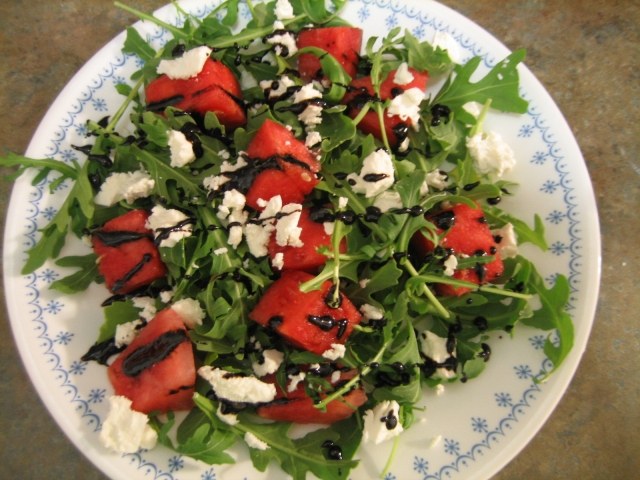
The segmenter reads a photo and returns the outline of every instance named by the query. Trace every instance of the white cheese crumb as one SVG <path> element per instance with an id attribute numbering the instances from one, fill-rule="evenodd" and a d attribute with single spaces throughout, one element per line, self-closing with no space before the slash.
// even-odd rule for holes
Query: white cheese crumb
<path id="1" fill-rule="evenodd" d="M 348 198 L 346 197 L 340 196 L 338 199 L 338 208 L 342 210 L 346 208 L 348 204 Z"/>
<path id="2" fill-rule="evenodd" d="M 406 62 L 403 62 L 397 69 L 393 79 L 393 82 L 398 85 L 406 85 L 410 83 L 414 80 L 414 76 L 410 71 Z"/>
<path id="3" fill-rule="evenodd" d="M 299 239 L 303 229 L 297 226 L 300 218 L 302 206 L 300 204 L 292 203 L 283 206 L 281 212 L 282 216 L 276 221 L 276 243 L 280 246 L 288 246 L 299 247 L 303 246 L 303 242 Z"/>
<path id="4" fill-rule="evenodd" d="M 288 375 L 289 383 L 287 386 L 287 393 L 291 393 L 297 389 L 299 383 L 303 381 L 306 377 L 306 373 L 304 372 L 300 372 L 294 375 Z"/>
<path id="5" fill-rule="evenodd" d="M 276 349 L 267 349 L 262 352 L 263 362 L 252 362 L 252 368 L 257 377 L 262 377 L 276 372 L 282 363 L 284 358 L 284 354 Z"/>
<path id="6" fill-rule="evenodd" d="M 222 255 L 228 253 L 228 248 L 224 247 L 223 247 L 213 250 L 213 254 L 216 255 Z"/>
<path id="7" fill-rule="evenodd" d="M 502 227 L 492 231 L 492 233 L 496 239 L 497 246 L 499 254 L 503 259 L 508 258 L 515 258 L 518 254 L 518 248 L 517 239 L 514 227 L 511 223 L 507 223 Z"/>
<path id="8" fill-rule="evenodd" d="M 175 292 L 172 288 L 171 290 L 164 290 L 160 292 L 160 298 L 162 302 L 166 304 L 170 303 L 171 299 L 172 299 Z"/>
<path id="9" fill-rule="evenodd" d="M 249 447 L 255 449 L 264 451 L 270 448 L 268 444 L 261 440 L 252 433 L 247 431 L 244 436 L 244 440 Z"/>
<path id="10" fill-rule="evenodd" d="M 420 113 L 420 105 L 425 97 L 425 92 L 415 86 L 394 97 L 391 101 L 387 110 L 387 115 L 390 116 L 397 115 L 402 121 L 411 120 L 413 127 L 416 131 L 419 127 Z"/>
<path id="11" fill-rule="evenodd" d="M 139 314 L 142 319 L 149 321 L 155 316 L 157 311 L 155 302 L 154 298 L 147 296 L 142 296 L 140 297 L 134 297 L 132 301 L 134 307 L 138 308 L 142 310 Z"/>
<path id="12" fill-rule="evenodd" d="M 198 369 L 198 374 L 210 383 L 217 397 L 231 402 L 254 403 L 264 403 L 272 401 L 275 398 L 276 390 L 273 384 L 266 383 L 253 376 L 242 376 L 231 373 L 224 370 L 208 366 L 203 366 Z"/>
<path id="13" fill-rule="evenodd" d="M 275 8 L 274 12 L 278 20 L 282 20 L 294 18 L 294 13 L 293 8 L 288 0 L 276 0 Z"/>
<path id="14" fill-rule="evenodd" d="M 268 97 L 269 99 L 281 97 L 287 93 L 289 88 L 295 85 L 295 83 L 288 75 L 284 75 L 276 80 L 264 80 L 260 81 L 259 86 L 265 91 L 269 90 Z"/>
<path id="15" fill-rule="evenodd" d="M 210 191 L 215 191 L 219 190 L 221 186 L 228 182 L 230 180 L 227 176 L 223 175 L 212 175 L 204 178 L 202 183 L 205 188 Z"/>
<path id="16" fill-rule="evenodd" d="M 103 423 L 99 436 L 101 443 L 107 448 L 119 453 L 136 453 L 140 448 L 147 449 L 151 449 L 156 445 L 157 439 L 157 434 L 153 428 L 148 425 L 148 417 L 144 414 L 131 409 L 132 401 L 123 396 L 114 395 L 109 398 L 110 409 L 106 419 Z"/>
<path id="17" fill-rule="evenodd" d="M 111 206 L 122 200 L 126 200 L 130 204 L 139 198 L 146 198 L 151 194 L 155 186 L 155 182 L 147 172 L 139 170 L 132 172 L 118 172 L 110 174 L 105 180 L 94 200 L 96 204 L 104 206 Z"/>
<path id="18" fill-rule="evenodd" d="M 237 417 L 237 414 L 229 413 L 223 413 L 222 410 L 222 403 L 219 403 L 218 408 L 216 412 L 216 416 L 225 423 L 232 426 L 238 424 L 239 421 Z"/>
<path id="19" fill-rule="evenodd" d="M 316 98 L 322 98 L 322 93 L 316 89 L 313 83 L 307 83 L 300 88 L 294 95 L 293 100 L 294 103 L 299 103 Z"/>
<path id="20" fill-rule="evenodd" d="M 512 170 L 516 162 L 513 150 L 502 138 L 497 132 L 489 132 L 488 134 L 480 133 L 467 138 L 466 145 L 473 160 L 475 168 L 482 174 L 492 174 L 499 178 L 508 173 Z"/>
<path id="21" fill-rule="evenodd" d="M 305 140 L 305 145 L 308 149 L 309 148 L 313 147 L 321 143 L 322 139 L 320 133 L 314 130 L 309 132 L 308 132 L 306 137 Z"/>
<path id="22" fill-rule="evenodd" d="M 333 384 L 337 384 L 341 377 L 341 373 L 340 370 L 336 370 L 334 371 L 333 371 L 330 378 L 330 382 Z"/>
<path id="23" fill-rule="evenodd" d="M 182 239 L 191 236 L 192 232 L 192 225 L 189 223 L 183 224 L 188 218 L 185 214 L 178 210 L 174 209 L 167 209 L 159 205 L 153 207 L 151 214 L 148 218 L 145 227 L 154 231 L 157 239 L 162 236 L 160 247 L 173 247 Z M 168 231 L 168 235 L 164 234 Z"/>
<path id="24" fill-rule="evenodd" d="M 205 314 L 204 310 L 201 308 L 200 303 L 195 299 L 189 298 L 185 298 L 173 303 L 171 307 L 182 319 L 184 323 L 188 328 L 192 329 L 202 324 Z"/>
<path id="25" fill-rule="evenodd" d="M 172 79 L 187 79 L 198 75 L 202 70 L 206 61 L 211 54 L 212 49 L 205 46 L 201 46 L 187 51 L 180 57 L 172 59 L 164 59 L 160 61 L 157 70 L 157 74 L 165 74 Z"/>
<path id="26" fill-rule="evenodd" d="M 444 275 L 447 276 L 453 276 L 458 264 L 458 262 L 457 258 L 453 255 L 450 255 L 445 259 L 444 264 L 445 269 L 444 271 Z"/>
<path id="27" fill-rule="evenodd" d="M 394 191 L 388 190 L 380 194 L 375 198 L 373 206 L 378 207 L 383 214 L 393 209 L 399 209 L 403 207 L 403 204 L 401 199 L 400 194 Z"/>
<path id="28" fill-rule="evenodd" d="M 351 173 L 346 178 L 352 186 L 353 191 L 357 193 L 363 193 L 368 198 L 375 197 L 392 186 L 394 182 L 394 169 L 392 160 L 390 156 L 385 150 L 379 149 L 369 154 L 363 161 L 363 165 L 359 174 Z"/>
<path id="29" fill-rule="evenodd" d="M 305 126 L 309 128 L 322 123 L 322 107 L 318 105 L 309 104 L 297 117 Z"/>
<path id="30" fill-rule="evenodd" d="M 450 355 L 447 349 L 447 338 L 440 337 L 432 332 L 425 330 L 419 335 L 422 353 L 427 357 L 438 363 L 443 363 L 451 356 L 455 356 L 455 347 Z M 455 376 L 455 372 L 446 368 L 442 367 L 437 369 L 437 373 L 443 378 L 450 378 Z"/>
<path id="31" fill-rule="evenodd" d="M 327 350 L 322 353 L 322 357 L 335 361 L 345 356 L 346 348 L 343 344 L 336 343 L 331 344 L 331 348 Z"/>
<path id="32" fill-rule="evenodd" d="M 182 132 L 175 130 L 170 130 L 168 133 L 168 143 L 170 150 L 170 165 L 175 168 L 183 167 L 193 162 L 196 158 L 193 148 L 193 145 Z"/>
<path id="33" fill-rule="evenodd" d="M 364 426 L 362 440 L 364 443 L 370 442 L 374 444 L 379 444 L 397 436 L 404 430 L 399 418 L 399 404 L 394 400 L 389 401 L 387 400 L 379 403 L 372 409 L 367 410 L 364 415 Z"/>
<path id="34" fill-rule="evenodd" d="M 223 161 L 220 168 L 221 173 L 234 172 L 248 165 L 245 156 L 245 152 L 240 152 L 236 160 L 235 164 L 229 163 L 228 158 Z M 228 156 L 228 151 L 227 154 Z"/>
<path id="35" fill-rule="evenodd" d="M 285 31 L 286 32 L 272 34 L 266 38 L 267 43 L 274 45 L 275 54 L 287 58 L 293 56 L 298 50 L 295 36 L 291 32 Z M 284 25 L 280 22 L 276 21 L 274 24 L 274 30 L 280 30 L 284 28 Z"/>
<path id="36" fill-rule="evenodd" d="M 429 172 L 426 177 L 426 182 L 427 186 L 433 188 L 437 190 L 444 190 L 447 186 L 448 176 L 445 172 L 441 172 L 441 171 L 437 169 Z"/>
<path id="37" fill-rule="evenodd" d="M 361 279 L 359 280 L 359 284 L 360 288 L 364 289 L 368 285 L 371 280 L 372 279 L 366 278 L 365 279 Z"/>
<path id="38" fill-rule="evenodd" d="M 117 325 L 116 328 L 114 338 L 114 343 L 117 348 L 123 347 L 129 345 L 135 338 L 139 330 L 139 327 L 143 325 L 143 321 L 138 319 L 136 320 Z"/>
<path id="39" fill-rule="evenodd" d="M 325 234 L 328 235 L 332 235 L 334 231 L 335 227 L 335 222 L 323 222 L 323 226 Z"/>
<path id="40" fill-rule="evenodd" d="M 384 316 L 384 312 L 378 308 L 372 305 L 368 304 L 364 304 L 360 306 L 359 310 L 362 314 L 364 318 L 363 321 L 372 320 L 381 320 Z"/>
<path id="41" fill-rule="evenodd" d="M 280 270 L 284 267 L 284 253 L 282 252 L 277 252 L 274 256 L 271 263 L 273 268 Z"/>

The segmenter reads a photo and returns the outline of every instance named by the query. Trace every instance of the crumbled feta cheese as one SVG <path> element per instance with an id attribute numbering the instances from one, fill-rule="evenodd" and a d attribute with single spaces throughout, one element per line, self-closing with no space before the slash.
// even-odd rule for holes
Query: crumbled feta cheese
<path id="1" fill-rule="evenodd" d="M 372 279 L 366 278 L 364 279 L 360 279 L 358 283 L 359 283 L 360 288 L 364 289 L 368 285 L 371 280 Z"/>
<path id="2" fill-rule="evenodd" d="M 228 182 L 230 178 L 224 175 L 213 175 L 204 178 L 202 182 L 205 188 L 210 191 L 215 191 L 219 190 L 221 186 Z"/>
<path id="3" fill-rule="evenodd" d="M 293 96 L 293 103 L 299 103 L 316 98 L 322 98 L 322 93 L 316 89 L 314 83 L 307 83 L 300 88 Z"/>
<path id="4" fill-rule="evenodd" d="M 282 252 L 277 252 L 274 256 L 271 263 L 272 267 L 277 269 L 281 271 L 284 266 L 284 253 Z"/>
<path id="5" fill-rule="evenodd" d="M 397 69 L 393 79 L 393 82 L 398 85 L 406 85 L 410 83 L 414 80 L 414 77 L 410 70 L 409 71 L 408 64 L 404 61 Z"/>
<path id="6" fill-rule="evenodd" d="M 237 157 L 235 165 L 227 161 L 223 161 L 220 168 L 220 173 L 225 173 L 234 172 L 248 165 L 246 160 L 243 154 L 242 154 Z"/>
<path id="7" fill-rule="evenodd" d="M 200 46 L 187 51 L 180 57 L 172 59 L 164 59 L 160 61 L 157 70 L 157 74 L 165 74 L 172 79 L 187 79 L 198 75 L 202 70 L 206 61 L 211 54 L 212 49 L 205 46 Z"/>
<path id="8" fill-rule="evenodd" d="M 437 190 L 444 190 L 447 186 L 448 176 L 446 173 L 436 169 L 428 172 L 426 178 L 426 182 L 427 186 L 433 188 Z"/>
<path id="9" fill-rule="evenodd" d="M 195 328 L 197 326 L 202 325 L 202 322 L 205 317 L 205 311 L 202 309 L 198 300 L 190 298 L 184 298 L 173 303 L 171 307 L 181 318 L 186 326 L 191 329 Z"/>
<path id="10" fill-rule="evenodd" d="M 384 316 L 384 312 L 378 308 L 372 305 L 368 304 L 364 304 L 360 306 L 359 310 L 362 314 L 364 318 L 363 319 L 364 321 L 371 320 L 381 320 Z"/>
<path id="11" fill-rule="evenodd" d="M 134 297 L 132 301 L 134 307 L 141 309 L 141 311 L 139 314 L 141 318 L 148 321 L 152 319 L 156 314 L 157 310 L 154 298 L 147 296 L 143 296 L 139 297 Z"/>
<path id="12" fill-rule="evenodd" d="M 121 324 L 117 324 L 114 337 L 114 343 L 117 348 L 123 347 L 129 345 L 133 341 L 137 334 L 140 327 L 144 324 L 143 321 L 138 319 L 138 320 L 131 321 Z"/>
<path id="13" fill-rule="evenodd" d="M 262 362 L 252 362 L 252 368 L 257 377 L 262 377 L 269 374 L 275 373 L 281 365 L 284 358 L 284 354 L 278 350 L 272 349 L 267 349 L 262 352 Z"/>
<path id="14" fill-rule="evenodd" d="M 314 130 L 307 133 L 307 135 L 305 139 L 305 145 L 307 148 L 311 148 L 321 143 L 322 139 L 320 133 Z"/>
<path id="15" fill-rule="evenodd" d="M 168 133 L 168 143 L 170 150 L 170 165 L 175 168 L 183 167 L 194 161 L 196 157 L 193 149 L 193 145 L 182 132 L 175 130 L 170 130 Z"/>
<path id="16" fill-rule="evenodd" d="M 492 231 L 497 244 L 498 252 L 503 259 L 508 258 L 515 258 L 518 254 L 518 248 L 517 239 L 514 227 L 511 223 L 507 223 L 502 227 Z"/>
<path id="17" fill-rule="evenodd" d="M 237 424 L 238 422 L 237 414 L 229 413 L 223 413 L 222 410 L 222 403 L 219 403 L 218 408 L 216 412 L 216 416 L 225 423 L 232 426 Z"/>
<path id="18" fill-rule="evenodd" d="M 268 89 L 268 99 L 283 97 L 287 93 L 289 88 L 295 86 L 295 82 L 287 75 L 283 75 L 276 80 L 262 80 L 259 84 L 262 89 L 266 92 Z"/>
<path id="19" fill-rule="evenodd" d="M 363 416 L 364 422 L 362 441 L 366 443 L 370 442 L 377 445 L 397 436 L 404 430 L 399 418 L 399 413 L 400 405 L 394 400 L 385 400 L 376 405 L 373 409 L 367 410 Z"/>
<path id="20" fill-rule="evenodd" d="M 109 398 L 110 409 L 107 417 L 103 423 L 99 436 L 101 443 L 107 448 L 119 453 L 136 453 L 140 448 L 147 449 L 151 449 L 156 445 L 157 439 L 157 434 L 148 423 L 148 417 L 144 414 L 131 409 L 132 401 L 123 396 L 118 396 L 114 395 Z"/>
<path id="21" fill-rule="evenodd" d="M 171 290 L 164 290 L 160 292 L 160 298 L 163 303 L 168 304 L 174 296 L 175 292 L 172 288 Z"/>
<path id="22" fill-rule="evenodd" d="M 148 218 L 145 227 L 155 232 L 156 239 L 161 238 L 160 247 L 173 247 L 182 239 L 191 236 L 192 232 L 192 225 L 186 215 L 180 211 L 175 209 L 167 209 L 159 205 L 157 205 L 152 208 L 151 214 Z"/>
<path id="23" fill-rule="evenodd" d="M 330 382 L 333 384 L 337 384 L 341 377 L 341 373 L 340 370 L 336 370 L 334 371 L 333 371 L 330 378 Z"/>
<path id="24" fill-rule="evenodd" d="M 271 224 L 262 225 L 253 223 L 250 223 L 245 226 L 245 237 L 250 253 L 255 257 L 259 258 L 267 255 L 268 251 L 267 246 L 269 242 L 272 231 L 276 228 Z"/>
<path id="25" fill-rule="evenodd" d="M 280 246 L 288 246 L 299 247 L 303 246 L 303 242 L 299 239 L 303 229 L 297 226 L 301 215 L 302 206 L 300 204 L 293 203 L 282 206 L 281 215 L 277 220 L 276 225 L 276 243 Z"/>
<path id="26" fill-rule="evenodd" d="M 264 403 L 272 401 L 275 398 L 276 390 L 273 384 L 266 383 L 253 376 L 243 376 L 220 369 L 209 366 L 203 366 L 198 369 L 199 375 L 210 383 L 217 397 L 231 402 L 254 403 Z"/>
<path id="27" fill-rule="evenodd" d="M 122 200 L 126 200 L 130 204 L 139 198 L 146 198 L 151 194 L 155 186 L 155 182 L 147 172 L 140 170 L 132 172 L 118 172 L 110 174 L 101 185 L 100 190 L 93 200 L 98 205 L 107 206 L 111 206 Z"/>
<path id="28" fill-rule="evenodd" d="M 409 149 L 410 145 L 410 141 L 409 137 L 406 137 L 401 143 L 398 147 L 398 151 L 402 153 L 402 152 L 406 152 Z"/>
<path id="29" fill-rule="evenodd" d="M 294 13 L 293 8 L 288 0 L 276 0 L 275 8 L 274 12 L 278 20 L 282 20 L 294 18 Z"/>
<path id="30" fill-rule="evenodd" d="M 452 61 L 458 64 L 462 63 L 462 56 L 459 45 L 453 37 L 449 34 L 445 32 L 439 31 L 435 33 L 432 43 L 432 46 L 434 49 L 438 47 L 446 51 Z"/>
<path id="31" fill-rule="evenodd" d="M 419 126 L 420 114 L 420 105 L 426 96 L 424 91 L 416 87 L 413 87 L 394 97 L 391 101 L 387 110 L 387 115 L 391 116 L 395 115 L 399 116 L 402 121 L 410 120 L 415 130 L 417 130 Z"/>
<path id="32" fill-rule="evenodd" d="M 450 353 L 448 352 L 447 347 L 448 339 L 439 336 L 427 330 L 425 330 L 419 334 L 421 348 L 421 352 L 427 357 L 437 363 L 442 364 L 450 357 L 455 356 L 455 349 Z M 437 368 L 437 373 L 443 378 L 450 378 L 455 376 L 455 372 L 443 367 Z"/>
<path id="33" fill-rule="evenodd" d="M 318 105 L 309 104 L 305 108 L 297 117 L 306 127 L 312 127 L 318 125 L 322 123 L 322 107 Z"/>
<path id="34" fill-rule="evenodd" d="M 458 264 L 458 262 L 457 258 L 453 255 L 450 255 L 445 259 L 444 264 L 444 275 L 447 276 L 453 276 Z"/>
<path id="35" fill-rule="evenodd" d="M 249 447 L 252 448 L 263 451 L 268 449 L 269 445 L 260 439 L 250 432 L 246 432 L 244 436 L 244 440 Z"/>
<path id="36" fill-rule="evenodd" d="M 346 351 L 346 347 L 342 344 L 336 343 L 332 343 L 331 348 L 327 350 L 322 353 L 322 357 L 326 358 L 333 361 L 339 359 L 343 357 Z"/>
<path id="37" fill-rule="evenodd" d="M 293 33 L 288 31 L 282 31 L 284 25 L 280 22 L 274 22 L 274 28 L 276 32 L 266 37 L 266 42 L 274 46 L 274 50 L 277 55 L 287 58 L 295 55 L 298 49 L 296 39 Z"/>
<path id="38" fill-rule="evenodd" d="M 297 387 L 299 383 L 303 381 L 306 377 L 306 373 L 304 372 L 300 372 L 294 375 L 288 375 L 289 383 L 287 386 L 287 393 L 291 393 L 296 390 Z"/>
<path id="39" fill-rule="evenodd" d="M 476 168 L 482 174 L 492 174 L 499 178 L 508 173 L 512 170 L 516 162 L 513 150 L 502 138 L 498 133 L 490 132 L 488 134 L 480 133 L 467 138 L 466 145 Z"/>
<path id="40" fill-rule="evenodd" d="M 338 208 L 342 210 L 346 208 L 348 204 L 348 198 L 346 197 L 340 196 L 338 199 Z"/>
<path id="41" fill-rule="evenodd" d="M 222 203 L 218 207 L 218 211 L 217 216 L 222 220 L 227 219 L 233 210 L 243 211 L 246 201 L 246 197 L 242 193 L 235 189 L 225 191 Z"/>
<path id="42" fill-rule="evenodd" d="M 359 174 L 351 173 L 346 177 L 355 193 L 363 193 L 368 198 L 375 197 L 392 186 L 394 182 L 394 169 L 392 160 L 390 156 L 385 150 L 379 149 L 369 154 L 363 161 L 363 165 Z"/>
<path id="43" fill-rule="evenodd" d="M 334 231 L 335 227 L 335 222 L 323 222 L 323 226 L 325 234 L 328 235 L 332 235 Z"/>
<path id="44" fill-rule="evenodd" d="M 213 251 L 214 255 L 222 255 L 228 253 L 228 248 L 224 247 L 222 247 L 214 250 Z"/>
<path id="45" fill-rule="evenodd" d="M 387 212 L 393 209 L 399 209 L 403 207 L 402 201 L 399 193 L 392 191 L 388 190 L 383 192 L 376 197 L 374 201 L 373 206 L 377 207 L 383 213 Z"/>

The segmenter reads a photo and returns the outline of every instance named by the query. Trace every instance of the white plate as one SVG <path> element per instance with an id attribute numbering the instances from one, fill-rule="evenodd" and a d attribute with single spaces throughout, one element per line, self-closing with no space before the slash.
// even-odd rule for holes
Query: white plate
<path id="1" fill-rule="evenodd" d="M 575 347 L 558 372 L 544 385 L 536 385 L 531 378 L 543 368 L 543 332 L 518 327 L 513 338 L 498 335 L 492 343 L 493 353 L 486 372 L 479 379 L 449 387 L 441 397 L 429 392 L 425 395 L 425 421 L 405 433 L 386 479 L 487 479 L 511 460 L 538 431 L 566 390 L 588 341 L 598 294 L 600 270 L 600 236 L 594 196 L 584 162 L 573 135 L 552 99 L 526 67 L 521 67 L 522 95 L 531 102 L 527 115 L 494 115 L 489 118 L 485 128 L 498 130 L 517 152 L 518 164 L 511 178 L 522 183 L 516 198 L 504 206 L 530 222 L 536 212 L 545 220 L 550 250 L 544 254 L 531 248 L 526 250 L 549 282 L 557 273 L 568 276 L 571 286 L 570 312 L 575 322 Z M 6 229 L 4 257 L 7 302 L 16 342 L 32 380 L 49 411 L 76 446 L 104 473 L 116 479 L 144 478 L 216 480 L 282 478 L 280 470 L 272 467 L 265 475 L 253 470 L 244 447 L 235 448 L 238 463 L 232 466 L 207 466 L 162 448 L 123 456 L 108 453 L 98 442 L 98 432 L 107 410 L 107 399 L 111 392 L 104 367 L 79 360 L 95 339 L 102 317 L 98 304 L 107 296 L 106 290 L 97 286 L 78 296 L 60 296 L 46 287 L 63 273 L 61 268 L 49 263 L 29 276 L 19 274 L 29 248 L 61 203 L 70 186 L 66 183 L 50 196 L 47 181 L 33 188 L 27 178 L 20 178 L 13 189 Z M 89 118 L 97 120 L 115 109 L 121 100 L 113 88 L 139 66 L 136 58 L 120 54 L 124 36 L 120 35 L 98 52 L 65 87 L 44 118 L 27 151 L 27 156 L 70 160 L 80 156 L 70 146 L 86 144 L 84 122 Z M 382 33 L 397 25 L 405 27 L 420 39 L 431 40 L 437 30 L 453 35 L 465 60 L 474 55 L 482 56 L 485 70 L 510 53 L 495 38 L 463 16 L 437 3 L 414 0 L 354 0 L 347 5 L 343 17 L 355 24 L 364 26 L 366 36 Z M 360 450 L 361 465 L 352 474 L 351 479 L 378 478 L 391 445 Z M 147 23 L 136 26 L 158 45 L 168 38 L 164 31 Z M 185 2 L 186 9 L 203 16 L 207 11 L 202 2 Z M 158 13 L 172 23 L 177 21 L 173 7 L 166 7 Z M 75 252 L 86 247 L 78 243 L 66 249 Z"/>

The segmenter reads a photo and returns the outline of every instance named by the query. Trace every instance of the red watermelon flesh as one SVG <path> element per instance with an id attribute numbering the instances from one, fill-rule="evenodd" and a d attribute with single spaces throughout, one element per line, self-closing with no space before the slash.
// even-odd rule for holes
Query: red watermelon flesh
<path id="1" fill-rule="evenodd" d="M 196 371 L 192 346 L 182 319 L 175 310 L 168 308 L 160 312 L 140 331 L 136 337 L 108 368 L 108 377 L 117 395 L 122 395 L 132 400 L 132 409 L 148 414 L 153 411 L 164 412 L 171 410 L 187 410 L 193 407 L 192 397 L 195 391 Z"/>
<path id="2" fill-rule="evenodd" d="M 311 28 L 300 31 L 298 35 L 297 44 L 298 48 L 311 47 L 317 47 L 324 50 L 335 58 L 352 78 L 356 76 L 363 33 L 360 28 L 345 26 Z M 301 78 L 306 82 L 323 77 L 319 58 L 312 54 L 304 53 L 299 55 L 298 66 Z"/>

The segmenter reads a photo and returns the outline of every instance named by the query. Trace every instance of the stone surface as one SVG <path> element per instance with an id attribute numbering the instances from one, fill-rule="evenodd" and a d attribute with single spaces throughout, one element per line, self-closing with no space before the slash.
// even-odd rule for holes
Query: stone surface
<path id="1" fill-rule="evenodd" d="M 634 272 L 639 265 L 640 239 L 640 163 L 638 147 L 639 104 L 640 4 L 634 1 L 578 0 L 530 0 L 494 2 L 467 0 L 447 0 L 442 2 L 479 23 L 512 49 L 527 47 L 527 65 L 552 95 L 571 126 L 584 155 L 596 193 L 603 237 L 601 294 L 592 336 L 573 382 L 553 414 L 530 444 L 495 478 L 499 480 L 515 478 L 620 479 L 637 478 L 640 467 L 640 402 L 640 334 L 638 321 L 640 304 Z M 133 21 L 132 17 L 102 0 L 67 0 L 63 2 L 6 0 L 0 2 L 0 108 L 5 116 L 0 123 L 0 149 L 23 152 L 43 115 L 61 88 L 95 51 Z M 14 345 L 5 308 L 0 313 L 0 478 L 62 478 L 103 479 L 103 475 L 67 440 L 45 410 L 26 375 Z M 5 178 L 0 180 L 0 220 L 4 223 L 11 185 Z M 165 0 L 138 0 L 132 3 L 145 12 L 162 5 Z"/>

